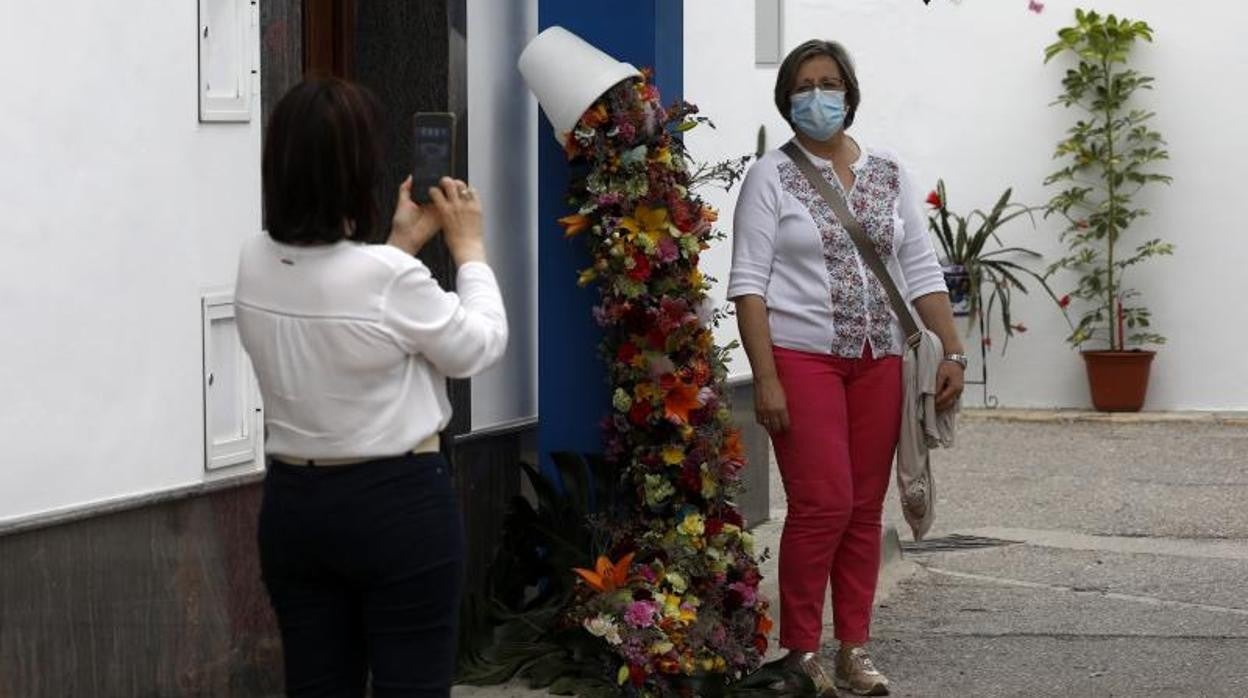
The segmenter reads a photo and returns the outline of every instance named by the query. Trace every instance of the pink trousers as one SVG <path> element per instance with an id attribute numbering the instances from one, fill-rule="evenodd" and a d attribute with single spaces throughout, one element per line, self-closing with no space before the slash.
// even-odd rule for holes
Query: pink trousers
<path id="1" fill-rule="evenodd" d="M 788 500 L 788 511 L 782 535 L 779 558 L 780 614 L 780 645 L 797 652 L 819 650 L 825 592 L 831 584 L 835 637 L 842 642 L 864 643 L 869 639 L 871 615 L 879 565 L 883 500 L 890 481 L 892 459 L 899 436 L 902 393 L 900 356 L 873 357 L 867 348 L 861 358 L 850 359 L 774 347 L 773 352 L 781 384 L 785 390 L 791 428 L 771 437 Z"/>

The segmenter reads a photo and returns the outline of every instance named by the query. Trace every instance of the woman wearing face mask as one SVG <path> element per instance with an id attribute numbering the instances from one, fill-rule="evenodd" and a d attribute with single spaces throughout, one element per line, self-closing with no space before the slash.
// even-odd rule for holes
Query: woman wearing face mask
<path id="1" fill-rule="evenodd" d="M 754 376 L 756 419 L 771 435 L 789 504 L 780 549 L 780 644 L 789 650 L 788 663 L 812 678 L 821 695 L 836 695 L 835 684 L 861 695 L 886 695 L 889 681 L 875 668 L 866 650 L 880 555 L 882 509 L 900 430 L 902 333 L 882 285 L 864 264 L 855 245 L 833 211 L 785 152 L 773 150 L 760 157 L 744 180 L 734 216 L 733 259 L 727 296 L 736 303 L 739 328 Z M 795 131 L 794 141 L 842 196 L 877 248 L 893 280 L 927 326 L 941 338 L 947 355 L 939 370 L 937 407 L 950 408 L 961 395 L 965 362 L 942 275 L 920 208 L 922 196 L 895 155 L 861 144 L 847 133 L 860 103 L 859 85 L 849 54 L 836 42 L 811 40 L 792 50 L 780 67 L 774 92 L 776 106 Z M 831 583 L 834 627 L 839 644 L 833 680 L 818 661 L 824 597 Z"/>

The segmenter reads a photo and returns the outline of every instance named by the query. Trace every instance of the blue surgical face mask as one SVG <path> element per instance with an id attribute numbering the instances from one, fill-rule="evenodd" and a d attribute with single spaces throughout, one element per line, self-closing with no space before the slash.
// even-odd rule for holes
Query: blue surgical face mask
<path id="1" fill-rule="evenodd" d="M 826 91 L 816 88 L 790 96 L 790 118 L 797 129 L 807 136 L 818 141 L 827 141 L 843 128 L 846 113 L 845 102 L 845 93 L 841 91 Z"/>

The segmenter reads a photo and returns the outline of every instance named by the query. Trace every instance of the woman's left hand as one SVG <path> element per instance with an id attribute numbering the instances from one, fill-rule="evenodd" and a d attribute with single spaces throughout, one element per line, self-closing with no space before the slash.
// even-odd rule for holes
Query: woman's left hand
<path id="1" fill-rule="evenodd" d="M 945 360 L 940 363 L 937 373 L 936 382 L 937 393 L 935 398 L 937 410 L 942 411 L 949 409 L 959 400 L 964 388 L 964 370 L 961 365 L 952 361 Z"/>

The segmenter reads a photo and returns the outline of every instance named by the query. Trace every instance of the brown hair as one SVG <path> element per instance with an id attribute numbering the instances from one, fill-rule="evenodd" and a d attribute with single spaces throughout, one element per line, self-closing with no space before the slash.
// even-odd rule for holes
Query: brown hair
<path id="1" fill-rule="evenodd" d="M 382 150 L 378 132 L 382 122 L 379 102 L 366 88 L 335 78 L 305 80 L 291 89 L 275 107 L 268 125 L 262 160 L 264 222 L 270 236 L 280 242 L 306 245 L 329 244 L 349 236 L 345 223 L 351 223 L 353 239 L 370 240 L 377 232 L 381 210 L 378 187 L 381 177 Z"/>
<path id="2" fill-rule="evenodd" d="M 805 42 L 793 49 L 782 62 L 778 72 L 774 90 L 775 103 L 783 118 L 792 125 L 790 117 L 790 99 L 800 67 L 808 60 L 820 56 L 827 56 L 837 63 L 842 75 L 846 88 L 845 102 L 846 110 L 844 128 L 851 127 L 861 98 L 859 84 L 851 57 L 846 49 L 838 42 L 814 39 Z"/>

